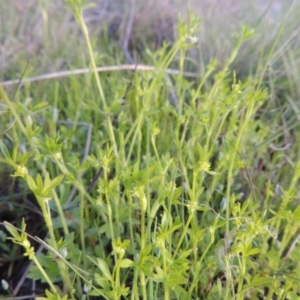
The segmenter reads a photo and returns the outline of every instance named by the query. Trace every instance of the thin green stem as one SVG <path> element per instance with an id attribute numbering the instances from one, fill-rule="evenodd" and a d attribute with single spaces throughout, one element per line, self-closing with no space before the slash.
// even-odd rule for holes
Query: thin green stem
<path id="1" fill-rule="evenodd" d="M 236 139 L 230 159 L 228 171 L 227 176 L 226 199 L 227 197 L 226 214 L 226 233 L 228 233 L 230 229 L 229 226 L 230 211 L 232 206 L 235 203 L 231 203 L 231 187 L 233 175 L 234 166 L 237 154 L 241 140 L 246 128 L 253 113 L 254 105 L 254 101 L 250 100 L 245 116 L 245 119 L 241 126 Z"/>
<path id="2" fill-rule="evenodd" d="M 187 221 L 186 222 L 184 229 L 177 244 L 175 251 L 173 255 L 174 258 L 176 258 L 176 256 L 180 248 L 184 238 L 185 238 L 190 224 L 193 218 L 193 216 L 190 212 L 190 214 Z"/>
<path id="3" fill-rule="evenodd" d="M 42 274 L 44 278 L 49 285 L 53 293 L 57 293 L 57 291 L 51 280 L 47 274 L 44 269 L 41 265 L 38 260 L 34 255 L 32 258 L 32 259 L 34 263 Z"/>
<path id="4" fill-rule="evenodd" d="M 197 286 L 198 280 L 199 275 L 202 268 L 202 263 L 204 259 L 205 259 L 208 252 L 214 243 L 215 241 L 215 230 L 212 226 L 209 230 L 211 234 L 210 241 L 201 256 L 199 262 L 197 260 L 196 269 L 193 281 L 189 289 L 189 294 L 191 295 L 193 291 L 193 289 Z"/>
<path id="5" fill-rule="evenodd" d="M 103 106 L 106 113 L 107 113 L 106 117 L 108 128 L 108 132 L 114 151 L 116 158 L 118 158 L 118 152 L 117 145 L 114 133 L 112 124 L 111 119 L 108 112 L 106 111 L 107 109 L 107 105 L 105 97 L 98 72 L 91 44 L 87 27 L 84 20 L 81 9 L 80 11 L 79 18 L 78 17 L 80 27 L 81 27 L 83 33 L 85 38 L 88 50 L 92 65 L 92 67 L 96 82 L 99 93 L 101 97 Z"/>
<path id="6" fill-rule="evenodd" d="M 166 251 L 165 246 L 164 244 L 162 251 L 163 266 L 164 278 L 165 279 L 164 286 L 164 300 L 168 300 L 170 299 L 169 288 L 167 282 L 168 271 L 167 264 L 166 256 L 165 251 Z"/>

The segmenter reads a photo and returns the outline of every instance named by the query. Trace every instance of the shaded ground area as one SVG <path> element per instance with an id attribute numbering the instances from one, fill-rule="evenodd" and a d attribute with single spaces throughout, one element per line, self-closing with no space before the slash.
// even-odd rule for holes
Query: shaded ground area
<path id="1" fill-rule="evenodd" d="M 24 218 L 27 225 L 27 230 L 28 234 L 42 238 L 45 236 L 44 223 L 35 199 L 33 195 L 26 192 L 27 188 L 23 186 L 14 178 L 10 176 L 9 170 L 5 170 L 1 175 L 0 182 L 1 182 L 0 195 L 0 221 L 1 223 L 5 221 L 9 222 L 19 228 L 21 219 Z M 12 296 L 12 292 L 16 296 L 27 296 L 33 294 L 37 295 L 44 292 L 45 285 L 26 278 L 30 264 L 27 258 L 23 256 L 23 249 L 11 241 L 7 240 L 5 242 L 5 235 L 10 236 L 10 235 L 1 224 L 0 257 L 0 276 L 1 280 L 5 280 L 9 285 L 9 292 L 4 290 L 1 284 L 0 287 L 0 294 L 10 296 Z M 39 249 L 39 244 L 32 240 L 32 245 L 35 249 Z"/>

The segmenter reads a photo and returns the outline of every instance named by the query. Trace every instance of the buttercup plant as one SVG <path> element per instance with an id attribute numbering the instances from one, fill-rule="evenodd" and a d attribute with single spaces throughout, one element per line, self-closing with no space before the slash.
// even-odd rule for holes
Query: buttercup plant
<path id="1" fill-rule="evenodd" d="M 83 34 L 92 73 L 69 77 L 62 80 L 36 86 L 34 82 L 26 83 L 13 100 L 0 88 L 1 101 L 5 108 L 6 117 L 13 125 L 1 135 L 0 148 L 2 154 L 1 163 L 6 164 L 14 177 L 27 184 L 21 187 L 34 195 L 45 226 L 46 237 L 32 237 L 46 249 L 41 253 L 34 249 L 28 221 L 17 225 L 5 222 L 6 228 L 15 244 L 22 246 L 27 257 L 35 262 L 27 276 L 35 280 L 40 279 L 49 286 L 40 299 L 161 299 L 249 299 L 278 297 L 295 300 L 299 292 L 298 277 L 298 244 L 299 214 L 296 185 L 300 179 L 296 143 L 289 149 L 275 146 L 292 138 L 297 132 L 287 134 L 279 125 L 284 123 L 284 116 L 269 110 L 272 90 L 264 89 L 261 75 L 243 80 L 231 69 L 243 46 L 254 33 L 245 25 L 234 38 L 235 47 L 224 65 L 213 58 L 199 78 L 189 80 L 185 77 L 190 47 L 196 47 L 194 36 L 199 28 L 199 21 L 191 13 L 189 22 L 180 21 L 177 28 L 178 38 L 173 44 L 164 43 L 160 49 L 153 53 L 147 48 L 142 58 L 154 65 L 151 69 L 131 68 L 133 75 L 122 71 L 108 72 L 100 78 L 96 69 L 96 61 L 102 63 L 92 48 L 94 43 L 82 14 L 86 1 L 67 1 Z M 107 55 L 100 58 L 112 62 L 114 58 Z M 171 68 L 178 68 L 178 72 L 166 73 Z M 265 116 L 274 113 L 276 120 Z"/>

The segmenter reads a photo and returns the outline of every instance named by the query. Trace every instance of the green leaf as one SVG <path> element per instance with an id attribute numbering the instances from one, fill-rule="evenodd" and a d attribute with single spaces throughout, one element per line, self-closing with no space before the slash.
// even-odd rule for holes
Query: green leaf
<path id="1" fill-rule="evenodd" d="M 165 233 L 169 235 L 170 234 L 175 231 L 181 227 L 182 227 L 183 224 L 176 224 L 178 225 L 175 224 Z"/>
<path id="2" fill-rule="evenodd" d="M 191 298 L 189 294 L 182 286 L 179 285 L 174 287 L 174 291 L 177 297 L 177 299 L 186 300 L 190 300 Z"/>
<path id="3" fill-rule="evenodd" d="M 153 247 L 153 245 L 151 244 L 146 245 L 142 250 L 141 253 L 141 257 L 144 257 L 148 255 L 151 251 Z"/>
<path id="4" fill-rule="evenodd" d="M 37 254 L 37 258 L 41 265 L 45 270 L 46 271 L 48 276 L 52 282 L 58 281 L 60 277 L 60 273 L 59 270 L 57 266 L 57 262 L 54 260 L 52 255 L 46 255 L 42 253 L 38 253 L 40 254 Z M 35 280 L 40 280 L 45 283 L 46 281 L 39 268 L 35 265 L 33 265 L 30 269 L 28 274 L 28 278 Z"/>
<path id="5" fill-rule="evenodd" d="M 27 175 L 27 183 L 29 187 L 32 192 L 36 192 L 37 190 L 37 186 L 33 178 L 29 175 Z"/>
<path id="6" fill-rule="evenodd" d="M 207 173 L 213 176 L 218 174 L 218 172 L 212 171 L 207 171 Z"/>
<path id="7" fill-rule="evenodd" d="M 51 183 L 51 181 L 50 177 L 49 172 L 47 172 L 45 177 L 44 180 L 43 188 L 45 192 L 46 187 Z"/>
<path id="8" fill-rule="evenodd" d="M 162 269 L 158 267 L 155 268 L 156 274 L 154 274 L 154 280 L 157 282 L 163 282 L 165 281 L 164 274 Z"/>
<path id="9" fill-rule="evenodd" d="M 258 248 L 253 248 L 251 249 L 248 251 L 247 251 L 246 255 L 249 256 L 254 255 L 260 252 L 262 250 Z"/>
<path id="10" fill-rule="evenodd" d="M 107 264 L 103 259 L 99 258 L 97 258 L 97 264 L 99 268 L 103 273 L 105 277 L 111 281 L 112 281 L 112 276 L 110 272 Z"/>
<path id="11" fill-rule="evenodd" d="M 187 257 L 192 253 L 193 249 L 188 249 L 190 250 L 185 250 L 179 253 L 179 259 L 183 259 Z"/>
<path id="12" fill-rule="evenodd" d="M 183 276 L 183 275 L 178 272 L 179 273 L 174 273 L 170 275 L 168 279 L 167 284 L 171 286 L 177 286 L 175 285 L 185 284 L 187 280 L 187 278 Z"/>
<path id="13" fill-rule="evenodd" d="M 293 214 L 294 219 L 299 221 L 300 219 L 300 205 L 298 205 Z"/>
<path id="14" fill-rule="evenodd" d="M 45 181 L 44 192 L 47 193 L 49 192 L 59 185 L 62 181 L 64 177 L 64 175 L 62 174 L 58 176 L 51 181 L 50 182 L 46 187 L 46 183 Z"/>
<path id="15" fill-rule="evenodd" d="M 22 218 L 21 225 L 21 229 L 24 233 L 26 229 L 26 225 L 25 220 L 26 219 Z"/>
<path id="16" fill-rule="evenodd" d="M 6 221 L 4 221 L 5 228 L 7 229 L 14 238 L 20 240 L 21 238 L 20 234 L 19 233 L 16 228 L 16 227 L 13 226 L 13 225 Z"/>
<path id="17" fill-rule="evenodd" d="M 48 107 L 50 105 L 46 102 L 42 102 L 36 105 L 31 109 L 33 111 L 31 112 L 36 112 L 43 109 Z"/>
<path id="18" fill-rule="evenodd" d="M 241 291 L 236 294 L 237 295 L 242 294 L 248 291 L 249 290 L 254 289 L 252 288 L 260 286 L 264 287 L 267 287 L 273 282 L 279 281 L 278 280 L 277 278 L 269 278 L 257 276 L 255 276 L 249 285 L 245 286 Z"/>
<path id="19" fill-rule="evenodd" d="M 46 293 L 47 298 L 45 299 L 52 300 L 64 300 L 66 299 L 64 295 L 62 299 L 59 294 L 56 292 L 54 294 L 50 293 L 51 292 L 47 290 L 45 291 Z M 42 296 L 41 298 L 43 298 Z"/>
<path id="20" fill-rule="evenodd" d="M 97 273 L 96 272 L 94 277 L 96 278 L 94 278 L 96 283 L 101 286 L 104 290 L 109 290 L 109 283 L 108 279 L 101 276 L 101 275 Z M 90 291 L 89 295 L 92 295 Z"/>
<path id="21" fill-rule="evenodd" d="M 161 200 L 159 199 L 157 199 L 153 204 L 151 208 L 151 210 L 150 215 L 152 219 L 154 219 L 156 215 L 157 211 L 162 204 Z"/>
<path id="22" fill-rule="evenodd" d="M 43 182 L 42 178 L 40 174 L 37 174 L 36 178 L 36 182 L 37 190 L 40 192 L 42 192 L 43 188 Z"/>
<path id="23" fill-rule="evenodd" d="M 30 157 L 31 155 L 32 157 L 33 151 L 29 151 L 27 152 L 23 155 L 20 157 L 19 162 L 20 165 L 26 165 L 27 162 Z"/>
<path id="24" fill-rule="evenodd" d="M 120 266 L 122 268 L 129 268 L 133 266 L 134 264 L 135 263 L 131 260 L 129 259 L 125 259 L 121 261 Z"/>
<path id="25" fill-rule="evenodd" d="M 182 192 L 182 186 L 181 186 L 177 188 L 174 192 L 172 199 L 173 204 L 175 204 L 175 201 L 181 196 Z"/>
<path id="26" fill-rule="evenodd" d="M 65 236 L 63 241 L 61 245 L 59 246 L 61 247 L 65 247 L 74 241 L 74 232 L 73 232 L 71 233 L 70 233 L 66 235 Z"/>
<path id="27" fill-rule="evenodd" d="M 5 145 L 0 138 L 0 149 L 2 153 L 5 158 L 11 158 L 8 150 Z"/>

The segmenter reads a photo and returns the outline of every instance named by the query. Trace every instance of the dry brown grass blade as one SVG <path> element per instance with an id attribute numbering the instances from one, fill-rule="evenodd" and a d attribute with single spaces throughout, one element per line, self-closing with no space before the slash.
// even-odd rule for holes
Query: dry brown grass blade
<path id="1" fill-rule="evenodd" d="M 57 78 L 66 77 L 73 75 L 87 74 L 92 71 L 86 67 L 85 69 L 81 69 L 62 71 L 51 73 L 41 75 L 27 78 L 23 78 L 20 84 L 21 85 L 25 83 L 53 79 Z M 129 70 L 146 71 L 154 71 L 157 69 L 153 66 L 147 65 L 131 65 L 122 65 L 110 66 L 98 67 L 97 70 L 99 72 L 108 72 L 125 70 Z M 4 86 L 8 86 L 19 83 L 20 79 L 15 79 L 7 81 L 1 82 L 0 81 L 0 85 Z M 168 74 L 179 75 L 182 73 L 178 70 L 174 69 L 167 69 L 164 71 Z M 195 73 L 191 72 L 183 72 L 182 75 L 189 77 L 197 78 L 199 76 Z"/>

